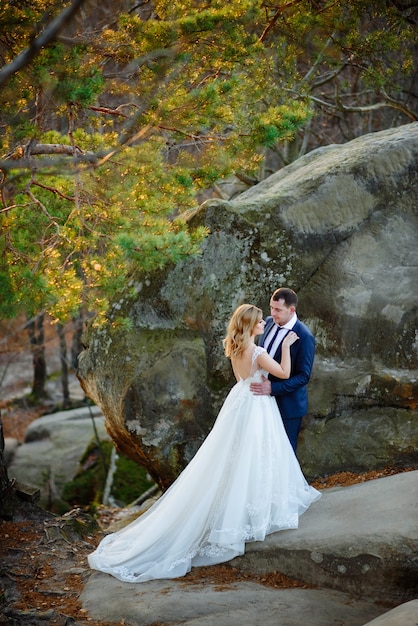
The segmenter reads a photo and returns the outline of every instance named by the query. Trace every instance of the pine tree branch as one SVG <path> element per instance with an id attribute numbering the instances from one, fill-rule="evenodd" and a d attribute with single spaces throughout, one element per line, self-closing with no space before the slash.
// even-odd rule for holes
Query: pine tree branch
<path id="1" fill-rule="evenodd" d="M 65 9 L 45 28 L 41 34 L 32 41 L 28 48 L 23 51 L 0 70 L 0 87 L 13 75 L 28 65 L 39 52 L 43 48 L 53 41 L 61 30 L 76 13 L 85 0 L 73 0 L 72 4 Z"/>

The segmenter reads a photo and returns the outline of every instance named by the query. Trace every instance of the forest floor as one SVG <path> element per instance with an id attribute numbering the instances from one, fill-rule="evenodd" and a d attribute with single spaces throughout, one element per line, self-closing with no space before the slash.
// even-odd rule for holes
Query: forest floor
<path id="1" fill-rule="evenodd" d="M 115 626 L 114 622 L 108 624 L 96 621 L 82 608 L 79 597 L 91 572 L 87 563 L 87 555 L 94 550 L 107 528 L 116 518 L 120 510 L 104 507 L 99 509 L 96 522 L 81 509 L 75 509 L 63 516 L 58 517 L 27 502 L 18 499 L 12 520 L 0 520 L 0 626 L 36 626 L 40 625 L 75 626 Z M 195 585 L 216 584 L 219 590 L 239 580 L 247 580 L 281 589 L 308 586 L 278 574 L 260 577 L 244 575 L 230 566 L 197 567 L 184 577 L 184 585 Z M 13 437 L 21 441 L 30 422 L 46 411 L 47 407 L 37 407 L 31 410 L 26 407 L 19 409 L 14 405 L 12 417 L 3 406 L 2 418 L 5 437 Z M 343 472 L 316 480 L 312 485 L 319 489 L 349 485 L 395 474 L 410 469 L 388 468 L 381 471 L 375 471 L 359 474 Z"/>

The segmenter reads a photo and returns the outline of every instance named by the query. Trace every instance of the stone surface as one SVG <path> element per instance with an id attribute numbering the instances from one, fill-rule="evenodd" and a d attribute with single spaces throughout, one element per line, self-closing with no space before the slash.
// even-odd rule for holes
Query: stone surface
<path id="1" fill-rule="evenodd" d="M 7 471 L 10 479 L 15 479 L 29 486 L 39 488 L 41 493 L 39 505 L 49 509 L 50 504 L 59 501 L 62 487 L 65 483 L 73 478 L 79 468 L 79 463 L 88 445 L 96 436 L 95 429 L 100 439 L 108 438 L 105 428 L 103 415 L 98 407 L 92 406 L 62 411 L 41 417 L 33 421 L 26 430 L 25 441 L 19 446 L 13 446 L 13 455 L 7 453 L 8 463 Z M 10 440 L 6 440 L 6 452 Z"/>
<path id="2" fill-rule="evenodd" d="M 415 626 L 418 622 L 418 599 L 401 605 L 369 622 L 364 626 Z"/>
<path id="3" fill-rule="evenodd" d="M 317 337 L 317 353 L 310 388 L 310 407 L 297 451 L 307 478 L 343 470 L 366 470 L 416 462 L 418 446 L 418 245 L 417 192 L 418 122 L 401 127 L 367 135 L 343 145 L 333 145 L 313 151 L 231 201 L 208 200 L 189 216 L 190 225 L 205 225 L 210 231 L 200 254 L 157 273 L 132 275 L 127 289 L 112 306 L 105 324 L 86 333 L 78 373 L 83 389 L 103 411 L 109 432 L 123 452 L 144 465 L 163 488 L 167 487 L 191 458 L 211 426 L 233 380 L 229 361 L 223 355 L 222 343 L 228 319 L 237 305 L 246 301 L 260 305 L 267 315 L 270 296 L 275 287 L 286 285 L 296 289 L 300 298 L 298 312 Z M 130 319 L 131 329 L 117 322 L 120 317 Z"/>
<path id="4" fill-rule="evenodd" d="M 241 569 L 262 573 L 277 570 L 286 575 L 313 584 L 351 593 L 356 597 L 369 597 L 381 601 L 402 602 L 415 598 L 418 593 L 418 471 L 413 471 L 350 486 L 323 490 L 323 495 L 300 519 L 298 531 L 285 531 L 268 536 L 265 541 L 249 544 L 244 556 L 231 562 Z"/>
<path id="5" fill-rule="evenodd" d="M 257 575 L 274 571 L 289 574 L 306 583 L 316 582 L 317 588 L 276 589 L 252 582 L 239 582 L 223 585 L 201 581 L 188 583 L 187 579 L 153 581 L 137 584 L 122 583 L 109 575 L 93 572 L 86 582 L 80 601 L 93 619 L 123 622 L 129 626 L 150 626 L 157 623 L 193 626 L 300 626 L 305 623 L 311 626 L 337 625 L 344 626 L 362 626 L 377 618 L 376 626 L 415 626 L 418 586 L 418 535 L 416 498 L 410 496 L 417 493 L 418 472 L 410 472 L 347 487 L 323 490 L 323 497 L 311 506 L 301 518 L 299 529 L 271 534 L 264 542 L 247 544 L 246 554 L 229 562 L 232 567 Z M 392 614 L 388 612 L 391 607 L 396 607 Z"/>
<path id="6" fill-rule="evenodd" d="M 9 466 L 19 446 L 19 441 L 15 438 L 11 437 L 7 437 L 4 441 L 5 448 L 4 449 L 4 462 L 6 466 Z"/>
<path id="7" fill-rule="evenodd" d="M 145 588 L 109 580 L 101 580 L 91 585 L 90 580 L 82 595 L 83 606 L 94 619 L 113 621 L 118 625 L 123 618 L 127 626 L 152 626 L 156 624 L 198 626 L 300 626 L 304 624 L 311 626 L 322 626 L 333 624 L 344 626 L 362 626 L 365 620 L 369 620 L 381 614 L 384 609 L 363 599 L 355 603 L 349 595 L 327 590 L 303 589 L 277 590 L 253 583 L 238 583 L 223 589 L 215 584 L 206 584 L 189 588 L 176 581 L 154 582 L 147 583 Z"/>

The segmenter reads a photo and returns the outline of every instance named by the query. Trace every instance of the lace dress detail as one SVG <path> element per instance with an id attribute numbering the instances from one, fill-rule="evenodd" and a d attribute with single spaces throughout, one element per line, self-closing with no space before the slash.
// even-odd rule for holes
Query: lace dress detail
<path id="1" fill-rule="evenodd" d="M 258 356 L 264 352 L 266 352 L 265 348 L 260 346 L 256 346 L 252 356 L 252 365 L 250 377 L 250 382 L 253 382 L 253 380 L 260 380 L 263 375 L 267 377 L 268 376 L 268 372 L 258 366 L 257 361 Z"/>
<path id="2" fill-rule="evenodd" d="M 192 567 L 222 563 L 244 553 L 246 541 L 263 541 L 267 534 L 281 530 L 297 528 L 299 516 L 320 496 L 320 492 L 309 486 L 304 477 L 284 429 L 276 401 L 270 396 L 255 396 L 250 390 L 250 383 L 267 373 L 257 365 L 257 358 L 265 349 L 257 346 L 254 351 L 250 376 L 237 382 L 230 391 L 209 434 L 195 456 L 173 484 L 147 512 L 123 529 L 104 538 L 96 550 L 88 558 L 90 566 L 126 582 L 142 582 L 153 579 L 175 578 L 185 575 Z"/>

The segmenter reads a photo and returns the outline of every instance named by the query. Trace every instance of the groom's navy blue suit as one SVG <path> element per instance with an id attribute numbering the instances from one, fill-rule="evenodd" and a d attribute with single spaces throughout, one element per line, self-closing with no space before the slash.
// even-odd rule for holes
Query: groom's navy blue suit
<path id="1" fill-rule="evenodd" d="M 284 426 L 292 446 L 296 453 L 298 435 L 301 426 L 302 418 L 306 415 L 308 407 L 308 401 L 307 384 L 310 378 L 315 352 L 315 339 L 308 327 L 298 319 L 292 330 L 298 335 L 299 339 L 290 347 L 291 359 L 291 369 L 290 378 L 285 380 L 269 375 L 272 389 L 271 393 L 276 399 L 282 418 Z M 260 338 L 259 345 L 264 346 L 264 342 L 274 323 L 273 318 L 268 316 L 263 334 Z M 271 355 L 277 362 L 281 362 L 281 343 L 275 354 Z"/>

